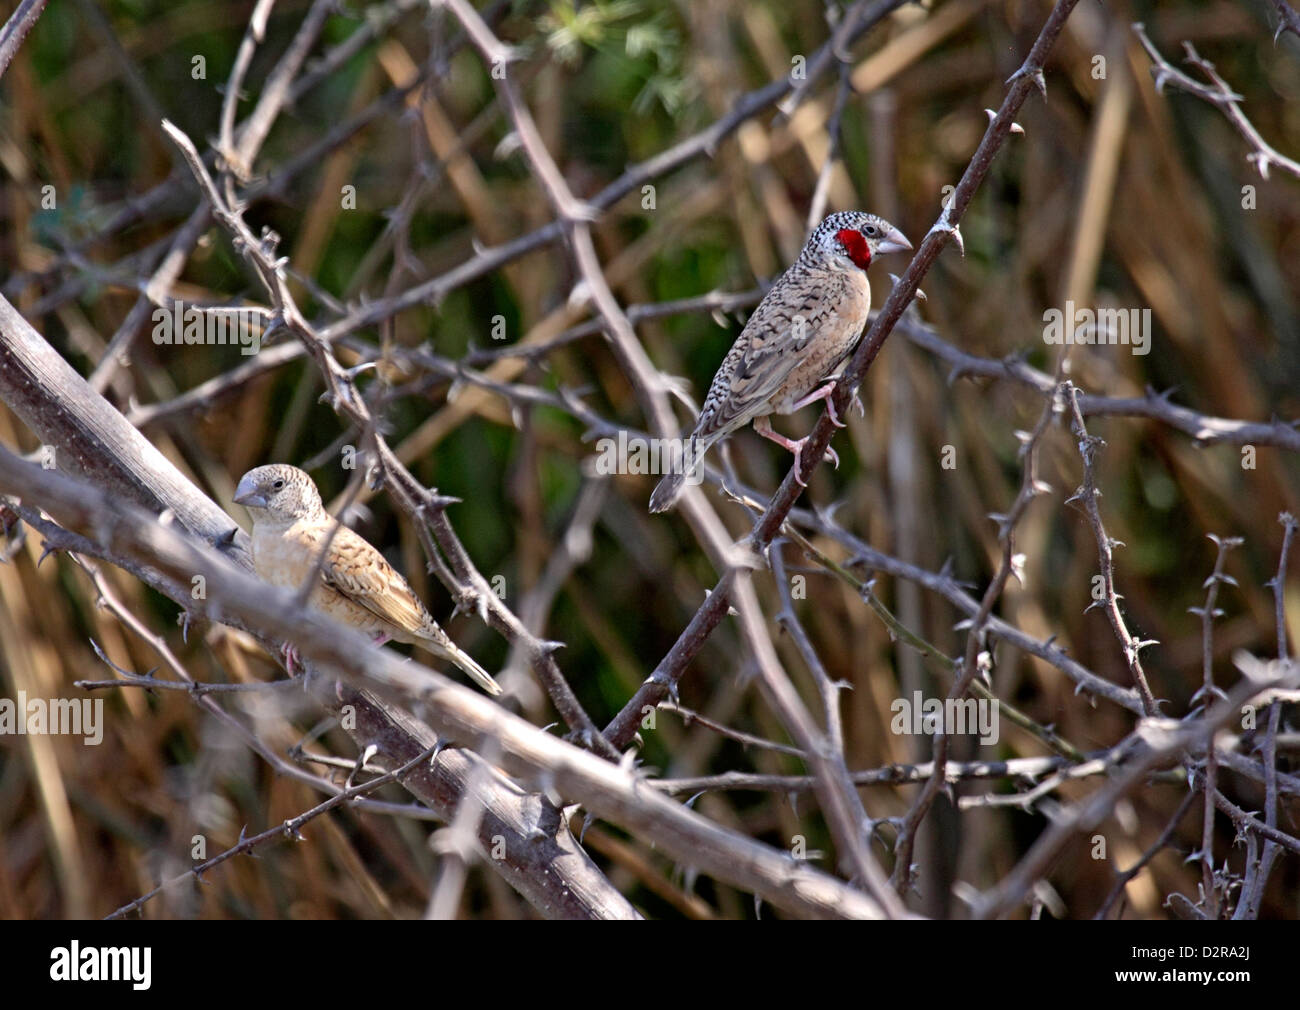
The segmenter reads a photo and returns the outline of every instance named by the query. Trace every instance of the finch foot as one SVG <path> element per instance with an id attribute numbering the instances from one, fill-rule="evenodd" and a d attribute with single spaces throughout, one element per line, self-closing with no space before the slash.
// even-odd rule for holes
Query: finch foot
<path id="1" fill-rule="evenodd" d="M 793 453 L 796 480 L 802 488 L 808 486 L 802 478 L 802 470 L 801 461 L 802 451 L 810 436 L 797 440 L 791 440 L 779 434 L 771 428 L 770 420 L 765 417 L 759 417 L 754 423 L 754 428 L 758 433 Z M 839 464 L 838 456 L 833 449 L 828 447 L 822 460 L 830 462 L 837 468 Z"/>
<path id="2" fill-rule="evenodd" d="M 831 398 L 837 386 L 837 380 L 831 378 L 823 386 L 793 404 L 793 409 L 797 410 L 818 400 L 824 400 L 829 415 L 833 425 L 839 428 L 846 427 L 845 423 L 841 421 Z"/>

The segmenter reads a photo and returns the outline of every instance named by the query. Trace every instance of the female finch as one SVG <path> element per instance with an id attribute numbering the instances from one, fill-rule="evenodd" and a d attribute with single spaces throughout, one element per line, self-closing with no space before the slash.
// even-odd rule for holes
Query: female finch
<path id="1" fill-rule="evenodd" d="M 325 509 L 317 488 L 308 473 L 287 464 L 271 464 L 250 470 L 240 479 L 233 501 L 246 507 L 253 517 L 252 558 L 257 576 L 272 585 L 298 589 L 310 578 L 316 579 L 307 601 L 311 607 L 344 624 L 373 635 L 381 645 L 391 639 L 414 645 L 456 665 L 490 695 L 500 695 L 503 689 L 476 661 L 457 646 L 429 614 L 408 583 L 373 546 L 346 526 L 338 525 Z"/>

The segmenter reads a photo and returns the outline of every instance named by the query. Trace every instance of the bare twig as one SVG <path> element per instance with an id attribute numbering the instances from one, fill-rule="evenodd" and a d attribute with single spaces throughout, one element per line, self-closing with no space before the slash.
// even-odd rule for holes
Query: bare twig
<path id="1" fill-rule="evenodd" d="M 1278 517 L 1284 531 L 1276 573 L 1271 583 L 1274 599 L 1278 660 L 1284 662 L 1291 659 L 1287 638 L 1285 603 L 1285 588 L 1290 548 L 1300 524 L 1290 512 L 1284 512 Z M 1279 852 L 1278 841 L 1269 837 L 1264 844 L 1258 860 L 1248 864 L 1242 891 L 1233 918 L 1256 918 L 1266 885 Z M 1277 746 L 1281 715 L 1281 704 L 1275 701 L 1267 708 L 1267 723 L 1262 750 L 1265 776 L 1265 824 L 1268 829 L 1277 829 L 1278 800 Z"/>
<path id="2" fill-rule="evenodd" d="M 1209 538 L 1216 544 L 1217 552 L 1213 571 L 1205 581 L 1206 599 L 1203 607 L 1190 609 L 1202 619 L 1203 684 L 1192 698 L 1207 709 L 1213 698 L 1223 698 L 1223 692 L 1215 685 L 1213 673 L 1213 625 L 1215 618 L 1224 613 L 1216 607 L 1219 589 L 1222 584 L 1235 585 L 1237 581 L 1223 571 L 1228 552 L 1242 544 L 1241 538 L 1219 536 L 1211 534 Z M 1202 902 L 1208 918 L 1219 918 L 1220 908 L 1213 853 L 1214 825 L 1214 796 L 1217 791 L 1217 757 L 1214 740 L 1212 736 L 1207 743 L 1204 768 L 1199 777 L 1203 787 L 1203 813 L 1200 857 L 1202 868 Z"/>
<path id="3" fill-rule="evenodd" d="M 1085 800 L 1062 812 L 1044 831 L 1015 868 L 977 902 L 974 910 L 976 918 L 995 918 L 1006 914 L 1024 899 L 1039 878 L 1048 871 L 1065 845 L 1078 833 L 1095 829 L 1109 816 L 1118 800 L 1147 780 L 1150 772 L 1164 765 L 1178 762 L 1187 750 L 1205 746 L 1219 728 L 1239 716 L 1241 706 L 1271 687 L 1291 688 L 1300 683 L 1300 668 L 1267 671 L 1275 679 L 1270 683 L 1245 677 L 1229 692 L 1224 700 L 1211 708 L 1200 718 L 1180 724 L 1164 719 L 1144 719 L 1133 734 L 1135 753 L 1120 769 L 1110 783 Z"/>
<path id="4" fill-rule="evenodd" d="M 1180 822 L 1195 800 L 1197 793 L 1189 789 L 1158 837 L 1130 868 L 1118 874 L 1116 882 L 1096 913 L 1093 919 L 1104 920 L 1108 915 L 1110 910 L 1123 895 L 1129 883 L 1150 863 L 1152 859 L 1168 846 Z"/>
<path id="5" fill-rule="evenodd" d="M 1246 159 L 1254 165 L 1263 179 L 1268 180 L 1271 166 L 1275 166 L 1300 179 L 1300 163 L 1276 151 L 1262 136 L 1240 109 L 1242 97 L 1234 92 L 1209 61 L 1200 56 L 1191 42 L 1183 42 L 1187 62 L 1201 71 L 1210 81 L 1210 85 L 1202 84 L 1168 63 L 1147 36 L 1143 23 L 1135 23 L 1132 28 L 1154 64 L 1151 70 L 1157 92 L 1163 92 L 1164 87 L 1170 84 L 1197 97 L 1218 108 L 1252 148 Z"/>
<path id="6" fill-rule="evenodd" d="M 1021 484 L 1015 499 L 1006 515 L 995 515 L 1001 547 L 1001 561 L 983 596 L 966 636 L 965 654 L 948 698 L 956 701 L 966 694 L 978 676 L 988 681 L 992 668 L 992 654 L 986 648 L 986 627 L 1009 579 L 1015 574 L 1018 579 L 1023 568 L 1023 557 L 1016 555 L 1014 539 L 1015 528 L 1034 499 L 1050 490 L 1038 477 L 1036 448 L 1051 422 L 1061 408 L 1060 391 L 1048 396 L 1034 430 L 1023 436 L 1020 454 L 1023 460 Z M 919 826 L 945 782 L 944 772 L 949 749 L 949 737 L 940 724 L 933 741 L 933 772 L 903 819 L 895 845 L 895 867 L 890 881 L 901 895 L 910 889 L 913 878 L 912 855 Z"/>
<path id="7" fill-rule="evenodd" d="M 274 839 L 300 839 L 303 826 L 328 811 L 392 782 L 399 782 L 420 763 L 436 758 L 437 744 L 393 771 L 342 790 L 316 806 L 253 836 L 241 836 L 239 843 L 168 880 L 109 914 L 106 919 L 120 919 L 141 908 L 153 898 L 189 880 L 201 883 L 206 872 L 238 855 L 250 853 L 260 845 Z"/>
<path id="8" fill-rule="evenodd" d="M 1065 393 L 1071 414 L 1072 430 L 1078 441 L 1078 448 L 1083 464 L 1083 481 L 1067 503 L 1079 502 L 1096 538 L 1102 584 L 1102 596 L 1094 601 L 1089 608 L 1097 606 L 1103 609 L 1123 649 L 1126 665 L 1142 700 L 1145 714 L 1150 717 L 1158 714 L 1156 702 L 1147 682 L 1140 658 L 1140 650 L 1157 643 L 1137 639 L 1129 630 L 1120 609 L 1120 597 L 1115 588 L 1113 550 L 1123 544 L 1109 536 L 1102 520 L 1098 503 L 1100 492 L 1096 485 L 1095 464 L 1097 452 L 1106 443 L 1098 437 L 1089 434 L 1077 401 L 1077 387 L 1069 382 Z"/>
<path id="9" fill-rule="evenodd" d="M 18 6 L 0 31 L 0 77 L 4 74 L 16 53 L 29 32 L 39 18 L 48 0 L 22 0 Z"/>

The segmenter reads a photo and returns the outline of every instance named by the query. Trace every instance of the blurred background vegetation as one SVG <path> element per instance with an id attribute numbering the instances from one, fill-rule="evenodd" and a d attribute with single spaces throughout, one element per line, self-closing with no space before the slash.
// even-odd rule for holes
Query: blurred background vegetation
<path id="1" fill-rule="evenodd" d="M 987 359 L 1017 354 L 1050 373 L 1055 350 L 1042 342 L 1043 310 L 1065 302 L 1152 310 L 1152 353 L 1076 347 L 1071 376 L 1089 393 L 1140 397 L 1149 386 L 1204 414 L 1256 421 L 1300 416 L 1300 181 L 1276 171 L 1264 181 L 1245 158 L 1250 151 L 1217 110 L 1182 93 L 1157 94 L 1129 22 L 1140 20 L 1171 63 L 1189 39 L 1244 99 L 1243 111 L 1280 152 L 1300 155 L 1300 38 L 1274 40 L 1271 3 L 1186 0 L 1156 4 L 1082 2 L 1048 63 L 1046 100 L 1032 96 L 963 223 L 965 257 L 949 246 L 925 281 L 921 315 L 946 342 Z M 53 0 L 0 85 L 0 266 L 5 294 L 81 373 L 90 374 L 199 196 L 187 181 L 145 196 L 185 171 L 158 125 L 167 116 L 205 148 L 218 132 L 224 87 L 254 5 L 244 0 Z M 346 305 L 393 295 L 551 221 L 552 212 L 509 134 L 486 67 L 446 17 L 401 1 L 340 7 L 326 18 L 312 60 L 370 34 L 280 115 L 252 169 L 247 220 L 279 234 L 301 306 L 328 322 Z M 308 787 L 278 777 L 181 694 L 106 694 L 106 741 L 96 748 L 63 738 L 0 737 L 0 916 L 102 916 L 187 864 L 193 835 L 209 838 L 209 855 L 320 800 Z M 523 56 L 511 69 L 569 186 L 582 197 L 726 114 L 741 95 L 788 75 L 832 34 L 821 0 L 583 3 L 521 0 L 484 7 L 485 17 Z M 1239 444 L 1204 445 L 1158 421 L 1122 416 L 1089 420 L 1106 442 L 1098 475 L 1129 627 L 1160 645 L 1143 654 L 1154 691 L 1180 717 L 1201 680 L 1200 606 L 1216 554 L 1208 533 L 1245 538 L 1230 558 L 1212 656 L 1220 683 L 1232 683 L 1234 650 L 1277 655 L 1272 593 L 1285 510 L 1299 511 L 1296 455 L 1261 444 L 1249 468 Z M 993 514 L 1009 507 L 1021 479 L 1015 431 L 1033 426 L 1043 399 L 1020 384 L 949 377 L 949 365 L 895 333 L 864 383 L 865 413 L 835 438 L 843 465 L 819 469 L 801 505 L 838 506 L 836 523 L 876 548 L 983 588 L 999 558 Z M 901 6 L 852 48 L 827 208 L 881 212 L 917 243 L 928 231 L 1051 7 L 1044 2 L 943 1 Z M 787 116 L 770 106 L 700 157 L 620 200 L 594 227 L 606 274 L 624 306 L 755 289 L 798 253 L 827 153 L 838 82 L 833 67 Z M 366 387 L 383 399 L 389 439 L 419 479 L 463 500 L 450 515 L 481 572 L 502 582 L 512 608 L 538 588 L 585 483 L 586 425 L 555 406 L 523 407 L 389 355 Z M 679 518 L 646 514 L 651 477 L 618 476 L 600 499 L 590 555 L 567 576 L 539 619 L 579 697 L 600 725 L 609 720 L 673 643 L 717 575 Z M 155 347 L 145 320 L 105 392 L 180 467 L 246 526 L 229 497 L 241 472 L 272 459 L 310 467 L 327 500 L 346 486 L 339 448 L 355 438 L 325 403 L 317 370 L 302 356 L 180 410 L 148 409 L 253 361 L 232 347 Z M 526 386 L 574 390 L 605 419 L 644 429 L 634 393 L 598 330 L 537 357 L 504 356 L 516 344 L 549 340 L 586 318 L 563 246 L 547 245 L 355 336 L 385 349 L 422 347 Z M 423 824 L 342 809 L 311 823 L 304 843 L 272 846 L 213 872 L 206 886 L 152 902 L 143 914 L 238 918 L 418 916 L 435 861 Z M 29 536 L 0 570 L 0 680 L 5 695 L 74 696 L 73 679 L 110 676 L 90 641 L 122 668 L 145 673 L 158 658 L 102 608 L 85 573 Z M 1064 501 L 1081 480 L 1075 441 L 1058 425 L 1041 448 L 1041 475 L 1055 491 L 1034 503 L 1019 530 L 1025 578 L 1008 586 L 998 614 L 1110 680 L 1129 684 L 1123 652 L 1090 594 L 1098 556 L 1090 528 Z M 854 685 L 844 699 L 850 768 L 929 759 L 929 741 L 889 733 L 890 701 L 913 690 L 947 691 L 937 667 L 900 648 L 851 588 L 786 551 L 809 585 L 799 612 L 831 675 Z M 985 888 L 1006 873 L 1046 823 L 1042 809 L 955 809 L 941 799 L 920 850 L 925 913 L 962 915 L 946 880 Z M 595 824 L 584 843 L 649 915 L 750 917 L 750 898 L 680 870 L 610 825 Z M 1157 836 L 1187 787 L 1165 783 L 1135 794 L 1106 826 L 1108 859 L 1093 860 L 1082 838 L 1052 875 L 1061 917 L 1091 916 L 1114 880 Z M 995 691 L 1084 750 L 1110 746 L 1133 728 L 1131 713 L 1078 696 L 1059 670 L 1000 645 Z M 181 639 L 175 605 L 105 566 L 106 583 L 205 680 L 259 680 L 280 672 L 239 634 L 206 626 Z M 754 688 L 738 634 L 724 622 L 691 667 L 681 704 L 744 732 L 785 740 Z M 745 770 L 802 774 L 800 761 L 661 714 L 643 759 L 665 776 Z M 656 365 L 700 395 L 744 319 L 743 311 L 646 318 L 636 328 Z M 696 801 L 704 814 L 786 850 L 797 834 L 830 849 L 811 797 L 716 791 Z M 205 229 L 169 295 L 203 305 L 265 299 L 223 232 Z M 1199 807 L 1129 890 L 1125 916 L 1166 917 L 1165 896 L 1196 890 Z M 446 592 L 426 573 L 417 538 L 383 496 L 368 496 L 357 527 L 399 564 L 440 620 L 451 615 Z M 963 649 L 956 611 L 940 597 L 882 577 L 875 590 L 904 622 L 954 656 Z M 250 66 L 241 120 L 313 5 L 280 0 Z M 740 476 L 766 493 L 785 475 L 789 457 L 747 432 L 731 450 Z M 225 703 L 282 753 L 315 723 L 316 714 Z M 498 878 L 479 868 L 463 903 L 466 917 L 533 914 Z M 490 670 L 508 665 L 505 642 L 463 615 L 445 625 Z M 1297 916 L 1297 863 L 1285 858 L 1271 880 L 1264 916 Z M 1042 755 L 1038 739 L 1005 724 L 1000 744 L 954 757 Z M 863 801 L 877 818 L 905 813 L 915 788 L 869 787 Z M 523 712 L 541 726 L 553 715 L 513 661 Z M 0 407 L 0 442 L 32 452 L 37 440 Z M 894 256 L 872 274 L 878 306 L 905 261 Z M 1300 635 L 1300 578 L 1287 583 L 1291 636 Z M 1231 865 L 1242 857 L 1224 820 L 1217 853 Z M 736 536 L 749 527 L 743 510 L 717 499 Z M 1260 810 L 1262 790 L 1238 779 L 1239 803 Z M 782 638 L 786 667 L 806 689 L 804 664 Z M 797 435 L 814 422 L 812 408 L 776 426 Z M 346 737 L 331 732 L 315 745 L 351 758 Z M 840 562 L 851 553 L 824 536 L 817 546 Z M 1068 800 L 1097 788 L 1086 779 L 1059 791 Z M 883 828 L 875 851 L 887 862 L 893 830 Z M 760 579 L 768 615 L 781 604 Z"/>

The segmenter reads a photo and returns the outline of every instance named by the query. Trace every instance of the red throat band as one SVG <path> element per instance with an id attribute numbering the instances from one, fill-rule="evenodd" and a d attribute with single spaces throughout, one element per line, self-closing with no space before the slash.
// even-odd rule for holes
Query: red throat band
<path id="1" fill-rule="evenodd" d="M 859 231 L 851 229 L 840 229 L 836 234 L 836 239 L 843 246 L 852 262 L 860 268 L 866 271 L 871 261 L 871 254 L 865 239 Z"/>

